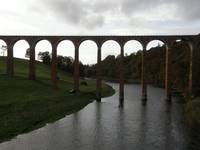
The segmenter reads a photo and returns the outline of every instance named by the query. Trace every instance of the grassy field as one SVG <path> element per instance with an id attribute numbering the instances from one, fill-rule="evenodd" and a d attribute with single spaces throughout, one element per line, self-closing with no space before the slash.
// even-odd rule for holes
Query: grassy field
<path id="1" fill-rule="evenodd" d="M 88 85 L 87 86 L 81 85 L 79 94 L 70 94 L 69 90 L 73 88 L 73 80 L 72 76 L 64 72 L 60 71 L 57 73 L 60 79 L 58 83 L 58 89 L 56 90 L 52 88 L 52 84 L 50 80 L 50 67 L 38 62 L 36 66 L 37 70 L 37 81 L 32 81 L 28 80 L 28 61 L 19 59 L 14 59 L 15 69 L 15 76 L 12 78 L 8 78 L 5 74 L 5 62 L 6 62 L 4 57 L 0 57 L 0 142 L 11 138 L 21 133 L 27 132 L 40 127 L 44 126 L 46 123 L 55 121 L 63 117 L 68 114 L 75 112 L 79 110 L 94 100 L 95 96 L 95 81 L 86 81 Z M 103 97 L 112 95 L 115 92 L 112 88 L 105 84 L 103 84 L 102 89 L 102 93 Z"/>
<path id="2" fill-rule="evenodd" d="M 186 108 L 185 106 L 186 110 L 186 117 L 191 126 L 199 128 L 200 126 L 200 97 L 199 97 L 197 98 L 196 98 L 186 103 Z"/>

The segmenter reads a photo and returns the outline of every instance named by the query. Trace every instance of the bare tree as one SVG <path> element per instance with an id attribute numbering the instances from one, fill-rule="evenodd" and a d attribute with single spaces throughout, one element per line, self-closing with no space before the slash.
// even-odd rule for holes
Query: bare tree
<path id="1" fill-rule="evenodd" d="M 26 51 L 25 56 L 25 58 L 30 58 L 30 49 L 29 47 Z"/>
<path id="2" fill-rule="evenodd" d="M 1 52 L 0 53 L 3 55 L 1 56 L 5 56 L 5 52 L 7 51 L 7 46 L 3 45 L 2 44 L 0 50 L 1 48 Z"/>

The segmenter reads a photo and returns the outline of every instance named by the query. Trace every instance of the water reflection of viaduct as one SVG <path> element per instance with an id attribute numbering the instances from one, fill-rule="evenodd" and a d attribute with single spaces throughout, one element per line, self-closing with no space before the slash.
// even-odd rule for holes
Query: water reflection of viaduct
<path id="1" fill-rule="evenodd" d="M 200 39 L 198 35 L 174 35 L 172 36 L 0 36 L 0 39 L 4 40 L 7 45 L 8 49 L 7 56 L 7 74 L 12 77 L 14 75 L 13 52 L 13 47 L 16 42 L 20 40 L 26 40 L 29 44 L 30 48 L 29 79 L 34 80 L 36 79 L 35 56 L 35 48 L 37 43 L 42 40 L 46 40 L 50 42 L 52 46 L 52 54 L 51 75 L 51 79 L 54 87 L 57 88 L 57 46 L 61 41 L 68 40 L 72 41 L 75 47 L 75 52 L 74 75 L 74 88 L 77 93 L 79 90 L 79 47 L 81 43 L 87 40 L 90 40 L 95 42 L 98 48 L 97 57 L 97 65 L 96 88 L 96 95 L 98 100 L 102 99 L 101 98 L 101 85 L 102 81 L 101 72 L 101 48 L 104 42 L 111 40 L 115 41 L 119 44 L 121 49 L 120 60 L 120 80 L 119 78 L 120 86 L 120 99 L 124 99 L 124 69 L 123 65 L 124 51 L 124 46 L 128 41 L 133 40 L 140 42 L 143 48 L 142 59 L 141 75 L 142 95 L 142 100 L 146 100 L 147 98 L 146 67 L 145 69 L 146 64 L 145 57 L 148 43 L 154 40 L 158 40 L 164 43 L 166 48 L 165 65 L 165 95 L 168 100 L 171 96 L 170 88 L 171 90 L 170 70 L 171 66 L 170 59 L 171 49 L 174 43 L 178 40 L 182 40 L 187 42 L 190 53 L 189 69 L 188 90 L 189 95 L 192 91 L 192 85 L 193 78 L 192 80 L 193 70 L 193 49 L 197 48 L 198 43 L 199 39 Z"/>

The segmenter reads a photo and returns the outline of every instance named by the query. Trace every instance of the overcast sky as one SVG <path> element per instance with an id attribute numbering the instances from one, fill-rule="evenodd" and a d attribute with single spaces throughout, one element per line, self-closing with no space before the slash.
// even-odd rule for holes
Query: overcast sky
<path id="1" fill-rule="evenodd" d="M 1 1 L 0 10 L 0 35 L 11 35 L 15 34 L 19 35 L 142 35 L 165 34 L 198 34 L 200 30 L 200 0 L 6 0 Z M 94 44 L 90 42 L 82 44 L 81 59 L 87 63 L 94 63 L 96 60 L 94 56 L 96 53 Z M 118 48 L 116 43 L 107 42 L 104 46 L 105 51 L 103 55 L 111 54 L 113 49 L 113 54 L 117 55 Z M 68 42 L 63 42 L 60 46 L 60 53 L 64 55 L 73 55 L 73 52 L 66 52 L 65 47 L 68 46 L 68 51 L 73 51 L 73 46 Z M 41 42 L 38 46 L 38 51 L 51 49 L 47 42 Z M 127 45 L 127 53 L 132 52 L 135 48 L 139 49 L 139 46 L 133 46 L 134 43 Z M 23 49 L 27 46 L 25 42 L 18 42 L 15 49 Z M 15 55 L 19 57 L 24 57 L 24 52 L 16 50 Z M 108 53 L 107 49 L 112 50 Z"/>

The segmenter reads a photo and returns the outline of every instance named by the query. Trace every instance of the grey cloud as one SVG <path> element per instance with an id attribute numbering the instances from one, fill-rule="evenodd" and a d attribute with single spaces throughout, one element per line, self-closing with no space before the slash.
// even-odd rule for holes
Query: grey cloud
<path id="1" fill-rule="evenodd" d="M 200 21 L 200 12 L 199 14 L 200 6 L 200 0 L 138 0 L 44 0 L 40 1 L 38 0 L 37 6 L 39 13 L 49 14 L 53 19 L 51 20 L 61 21 L 70 24 L 76 28 L 80 28 L 87 31 L 98 28 L 106 29 L 107 27 L 110 30 L 117 28 L 116 23 L 120 23 L 123 28 L 138 28 L 142 27 L 146 29 L 151 29 L 156 31 L 158 27 L 165 29 L 169 31 L 170 28 L 175 28 L 181 24 L 186 23 L 188 26 L 190 22 L 193 23 Z M 156 15 L 152 17 L 151 14 L 156 12 L 162 5 L 167 7 L 163 7 L 163 12 L 167 12 L 166 14 L 171 17 L 165 18 L 165 13 L 161 15 L 161 18 L 157 17 Z M 176 8 L 175 12 L 171 11 L 171 7 L 167 6 L 176 6 L 173 8 Z M 173 22 L 175 24 L 167 24 Z M 118 19 L 114 17 L 119 16 Z M 34 0 L 33 4 L 36 4 Z M 142 14 L 142 17 L 139 16 Z"/>
<path id="2" fill-rule="evenodd" d="M 127 15 L 129 16 L 132 14 L 136 13 L 145 12 L 148 14 L 150 14 L 152 10 L 157 9 L 162 5 L 164 4 L 167 5 L 172 5 L 176 6 L 177 10 L 176 10 L 177 12 L 178 13 L 173 16 L 174 17 L 185 20 L 200 20 L 200 12 L 199 14 L 200 6 L 200 1 L 198 0 L 152 0 L 154 1 L 148 0 L 122 0 L 121 7 L 121 11 Z M 165 9 L 169 9 L 171 8 L 167 8 Z M 167 10 L 162 10 L 165 11 Z"/>
<path id="3" fill-rule="evenodd" d="M 83 25 L 89 29 L 94 29 L 94 28 L 103 26 L 104 22 L 104 18 L 101 16 L 89 16 L 83 21 L 85 22 L 82 22 Z"/>
<path id="4" fill-rule="evenodd" d="M 200 1 L 198 0 L 178 0 L 177 3 L 178 7 L 179 5 L 180 14 L 177 14 L 188 20 L 200 20 L 200 12 L 199 14 L 200 8 Z"/>
<path id="5" fill-rule="evenodd" d="M 51 0 L 46 0 L 46 5 L 48 8 L 48 9 L 52 14 L 58 16 L 56 17 L 61 17 L 61 18 L 72 22 L 73 23 L 79 23 L 81 19 L 83 19 L 87 13 L 83 8 L 84 8 L 84 5 L 79 2 L 72 0 L 57 0 L 59 1 Z"/>
<path id="6" fill-rule="evenodd" d="M 93 28 L 100 27 L 103 25 L 104 21 L 104 17 L 102 17 L 102 15 L 94 11 L 94 10 L 91 4 L 87 2 L 83 1 L 69 0 L 45 0 L 43 5 L 45 5 L 45 6 L 50 13 L 54 16 L 66 21 L 66 22 L 74 24 L 81 26 L 83 26 L 86 28 Z"/>
<path id="7" fill-rule="evenodd" d="M 158 5 L 162 4 L 162 3 L 166 1 L 160 0 L 154 0 L 153 2 L 149 0 L 122 0 L 121 7 L 122 12 L 123 12 L 128 15 L 130 15 L 136 12 L 145 12 L 151 10 L 149 9 L 153 9 Z"/>
<path id="8" fill-rule="evenodd" d="M 118 11 L 120 7 L 120 3 L 121 5 L 120 1 L 116 0 L 108 0 L 110 1 L 106 0 L 100 0 L 102 1 L 96 0 L 93 4 L 92 2 L 92 6 L 95 12 L 104 12 L 104 13 L 109 11 L 110 13 L 110 11 L 115 12 L 113 11 Z"/>

